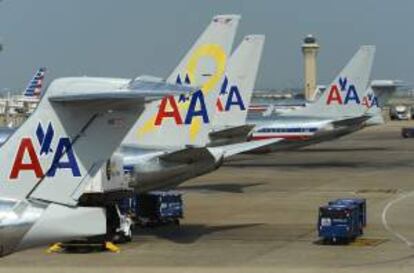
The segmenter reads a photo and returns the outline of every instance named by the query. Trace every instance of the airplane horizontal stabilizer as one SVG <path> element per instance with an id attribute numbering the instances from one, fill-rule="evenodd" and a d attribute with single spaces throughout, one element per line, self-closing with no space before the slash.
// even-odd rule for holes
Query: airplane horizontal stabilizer
<path id="1" fill-rule="evenodd" d="M 222 138 L 246 137 L 248 136 L 248 135 L 252 130 L 255 126 L 256 125 L 252 125 L 246 124 L 247 125 L 243 125 L 235 127 L 223 128 L 224 129 L 215 130 L 209 133 L 209 137 L 213 139 Z"/>
<path id="2" fill-rule="evenodd" d="M 255 141 L 247 142 L 240 143 L 208 148 L 211 153 L 215 155 L 220 154 L 221 152 L 223 159 L 239 154 L 266 147 L 279 142 L 283 140 L 282 138 L 274 138 L 272 139 L 268 139 Z"/>
<path id="3" fill-rule="evenodd" d="M 340 127 L 344 127 L 355 126 L 360 125 L 371 118 L 372 118 L 372 115 L 364 115 L 362 116 L 361 116 L 334 121 L 333 120 L 332 124 L 335 128 Z"/>
<path id="4" fill-rule="evenodd" d="M 267 139 L 265 140 L 239 143 L 214 147 L 191 147 L 184 149 L 179 150 L 169 153 L 160 156 L 160 159 L 164 161 L 177 163 L 190 164 L 198 161 L 202 161 L 213 160 L 217 161 L 228 158 L 228 157 L 271 145 L 280 141 L 284 139 Z"/>
<path id="5" fill-rule="evenodd" d="M 178 163 L 189 164 L 197 161 L 201 161 L 207 159 L 214 159 L 206 147 L 191 147 L 183 149 L 182 149 L 160 156 L 160 159 L 164 161 Z"/>
<path id="6" fill-rule="evenodd" d="M 61 94 L 49 97 L 49 101 L 54 102 L 86 102 L 91 101 L 95 102 L 102 101 L 109 101 L 114 102 L 126 100 L 131 101 L 129 100 L 151 101 L 155 99 L 159 99 L 165 96 L 170 95 L 172 96 L 186 94 L 197 91 L 197 88 L 190 87 L 186 86 L 167 84 L 161 83 L 155 84 L 144 84 L 138 88 L 131 90 L 127 89 L 123 90 L 119 90 L 109 91 L 103 93 L 99 91 L 80 92 L 72 91 L 68 92 L 65 94 Z"/>

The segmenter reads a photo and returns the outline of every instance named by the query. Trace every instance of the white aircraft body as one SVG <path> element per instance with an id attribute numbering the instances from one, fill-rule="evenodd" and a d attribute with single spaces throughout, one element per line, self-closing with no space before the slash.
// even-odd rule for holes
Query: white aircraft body
<path id="1" fill-rule="evenodd" d="M 166 97 L 148 106 L 120 147 L 108 163 L 109 168 L 100 170 L 103 175 L 110 169 L 112 180 L 125 181 L 122 177 L 124 169 L 130 174 L 127 187 L 132 188 L 136 193 L 156 190 L 173 188 L 187 180 L 217 169 L 228 157 L 280 141 L 274 139 L 255 142 L 245 142 L 234 144 L 224 144 L 220 141 L 214 142 L 220 134 L 227 136 L 227 131 L 245 126 L 248 104 L 255 82 L 264 43 L 264 35 L 250 35 L 245 37 L 240 46 L 236 49 L 227 63 L 239 19 L 237 15 L 223 15 L 214 17 L 211 23 L 167 80 L 167 82 L 200 86 L 200 90 L 189 97 Z M 99 175 L 94 182 L 85 187 L 85 196 L 93 196 L 98 192 L 105 191 L 104 183 L 111 185 L 106 176 Z M 197 70 L 192 69 L 193 62 L 197 62 Z M 125 183 L 121 182 L 121 188 L 125 188 Z M 110 187 L 110 191 L 117 190 Z"/>
<path id="2" fill-rule="evenodd" d="M 248 105 L 256 78 L 264 42 L 264 35 L 247 35 L 240 46 L 228 61 L 240 16 L 236 15 L 220 15 L 213 18 L 208 27 L 168 78 L 166 82 L 154 77 L 142 76 L 134 80 L 114 78 L 94 78 L 93 80 L 104 88 L 113 88 L 117 89 L 142 87 L 144 81 L 153 85 L 174 84 L 199 86 L 200 90 L 190 96 L 168 97 L 148 105 L 118 150 L 101 170 L 98 174 L 107 174 L 109 168 L 111 173 L 110 177 L 114 180 L 122 176 L 124 169 L 128 170 L 132 179 L 128 185 L 121 179 L 122 190 L 132 187 L 136 192 L 172 187 L 189 179 L 212 171 L 218 168 L 226 158 L 244 152 L 279 141 L 275 139 L 252 142 L 223 145 L 228 142 L 233 142 L 234 132 L 250 130 L 252 126 L 245 126 Z M 104 187 L 102 175 L 97 175 L 91 183 L 85 183 L 85 192 L 90 194 L 105 191 L 111 183 Z M 110 190 L 119 190 L 119 187 L 109 187 Z"/>
<path id="3" fill-rule="evenodd" d="M 285 113 L 264 115 L 256 113 L 252 113 L 249 117 L 247 123 L 256 125 L 250 135 L 250 140 L 260 140 L 276 138 L 281 138 L 285 140 L 255 151 L 268 152 L 283 149 L 291 149 L 338 138 L 360 129 L 367 125 L 367 121 L 376 116 L 375 124 L 383 124 L 383 122 L 377 98 L 368 85 L 376 47 L 363 45 L 327 89 L 314 103 L 310 103 L 305 106 Z M 374 124 L 372 119 L 370 124 Z"/>
<path id="4" fill-rule="evenodd" d="M 163 96 L 194 92 L 192 88 L 168 84 L 136 83 L 135 88 L 118 88 L 118 84 L 93 78 L 62 78 L 52 82 L 37 109 L 6 141 L 0 148 L 0 153 L 3 158 L 0 175 L 0 257 L 22 249 L 53 242 L 83 237 L 106 234 L 106 213 L 103 207 L 79 207 L 80 189 L 94 176 L 118 146 L 138 117 L 144 110 L 145 104 Z"/>

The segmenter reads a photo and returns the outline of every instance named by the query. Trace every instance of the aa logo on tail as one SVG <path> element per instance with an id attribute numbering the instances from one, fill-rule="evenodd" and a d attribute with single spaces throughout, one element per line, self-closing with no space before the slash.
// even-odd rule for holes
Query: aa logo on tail
<path id="1" fill-rule="evenodd" d="M 9 177 L 12 180 L 17 179 L 22 171 L 32 172 L 37 179 L 45 176 L 54 177 L 59 170 L 65 169 L 70 170 L 74 177 L 81 177 L 80 169 L 73 151 L 71 140 L 67 137 L 60 137 L 57 141 L 56 148 L 53 147 L 53 141 L 55 138 L 55 131 L 51 122 L 49 123 L 46 129 L 39 122 L 36 132 L 36 141 L 34 143 L 31 137 L 22 138 L 17 150 Z M 42 160 L 50 158 L 48 156 L 54 156 L 51 165 L 45 170 L 42 166 Z M 35 144 L 39 148 L 35 149 Z"/>
<path id="2" fill-rule="evenodd" d="M 361 104 L 362 106 L 363 104 L 366 108 L 370 108 L 374 107 L 379 108 L 378 98 L 371 92 L 369 92 L 369 94 L 363 97 Z"/>
<path id="3" fill-rule="evenodd" d="M 220 95 L 217 100 L 216 105 L 218 111 L 221 112 L 225 111 L 226 112 L 230 110 L 233 106 L 238 106 L 241 111 L 245 111 L 246 109 L 241 95 L 239 89 L 236 85 L 232 85 L 228 91 L 227 91 L 229 83 L 227 76 L 224 79 L 222 86 L 221 85 Z M 227 95 L 227 99 L 225 105 L 223 105 L 222 98 L 223 100 L 226 95 Z"/>
<path id="4" fill-rule="evenodd" d="M 347 105 L 351 103 L 359 105 L 363 105 L 368 108 L 375 107 L 373 106 L 379 107 L 378 98 L 371 92 L 367 95 L 361 98 L 360 98 L 354 84 L 348 84 L 348 80 L 345 76 L 345 78 L 339 78 L 338 84 L 332 85 L 329 91 L 327 99 L 327 105 L 335 104 L 342 105 Z"/>
<path id="5" fill-rule="evenodd" d="M 348 79 L 346 78 L 347 77 L 343 78 L 339 77 L 338 84 L 335 84 L 330 87 L 329 93 L 327 99 L 327 105 L 336 104 L 342 105 L 346 105 L 350 103 L 360 104 L 361 101 L 358 95 L 358 93 L 355 87 L 355 85 L 351 84 L 348 83 Z"/>
<path id="6" fill-rule="evenodd" d="M 179 96 L 178 103 L 174 96 L 167 96 L 162 99 L 155 120 L 155 126 L 161 126 L 165 118 L 166 119 L 173 119 L 176 125 L 190 125 L 195 117 L 201 117 L 205 124 L 209 123 L 209 119 L 208 112 L 206 106 L 204 95 L 202 91 L 198 90 L 190 96 L 188 97 L 184 95 Z M 180 112 L 179 104 L 184 104 L 189 102 L 189 107 L 184 111 L 186 111 L 184 115 Z M 191 83 L 188 75 L 186 73 L 184 80 L 184 84 L 190 85 Z M 176 82 L 178 84 L 183 84 L 180 76 L 178 75 Z"/>

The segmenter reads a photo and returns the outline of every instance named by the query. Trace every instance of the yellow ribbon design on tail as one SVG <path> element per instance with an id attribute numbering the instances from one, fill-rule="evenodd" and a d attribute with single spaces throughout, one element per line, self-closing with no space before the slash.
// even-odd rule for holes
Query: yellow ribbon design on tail
<path id="1" fill-rule="evenodd" d="M 226 68 L 227 58 L 226 54 L 220 45 L 214 44 L 206 44 L 199 47 L 193 54 L 190 58 L 187 64 L 186 71 L 192 85 L 198 85 L 194 82 L 195 80 L 195 74 L 197 70 L 200 60 L 205 57 L 209 57 L 213 59 L 216 65 L 215 72 L 211 76 L 206 82 L 202 84 L 201 89 L 205 98 L 211 90 L 212 91 L 217 85 L 224 74 Z M 155 125 L 156 114 L 147 121 L 145 123 L 142 127 L 138 129 L 137 136 L 139 138 L 148 133 L 153 131 L 158 128 Z M 197 117 L 199 118 L 195 120 L 190 124 L 190 140 L 193 141 L 195 140 L 201 128 L 201 117 Z M 189 106 L 189 102 L 179 104 L 180 115 L 183 110 L 187 111 Z M 212 117 L 212 113 L 209 113 L 210 123 Z"/>

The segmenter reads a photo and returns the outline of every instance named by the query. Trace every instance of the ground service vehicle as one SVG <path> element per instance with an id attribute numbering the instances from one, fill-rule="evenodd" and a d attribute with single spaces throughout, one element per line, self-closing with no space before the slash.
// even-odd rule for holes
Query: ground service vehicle
<path id="1" fill-rule="evenodd" d="M 331 242 L 335 243 L 340 242 L 349 242 L 353 240 L 357 237 L 361 235 L 362 229 L 362 225 L 360 215 L 360 211 L 358 206 L 353 204 L 343 205 L 334 204 L 332 205 L 326 205 L 319 208 L 318 229 L 318 235 L 322 238 L 324 242 Z"/>
<path id="2" fill-rule="evenodd" d="M 337 199 L 333 201 L 329 202 L 329 205 L 336 205 L 334 204 L 341 205 L 354 205 L 358 206 L 360 219 L 362 227 L 366 227 L 367 223 L 367 214 L 366 203 L 366 199 L 362 198 L 340 198 L 342 199 Z"/>
<path id="3" fill-rule="evenodd" d="M 409 106 L 403 105 L 398 105 L 390 108 L 390 119 L 393 120 L 409 120 L 411 117 L 412 116 L 411 109 Z"/>
<path id="4" fill-rule="evenodd" d="M 414 128 L 404 127 L 403 129 L 402 127 L 401 134 L 404 139 L 405 138 L 410 138 L 414 137 Z"/>
<path id="5" fill-rule="evenodd" d="M 131 197 L 123 198 L 119 203 L 119 207 L 122 214 L 126 215 L 130 215 L 136 224 L 143 227 L 153 227 L 161 225 L 173 223 L 174 224 L 179 224 L 180 219 L 183 218 L 183 202 L 181 193 L 174 191 L 155 191 L 143 194 L 137 194 Z"/>

